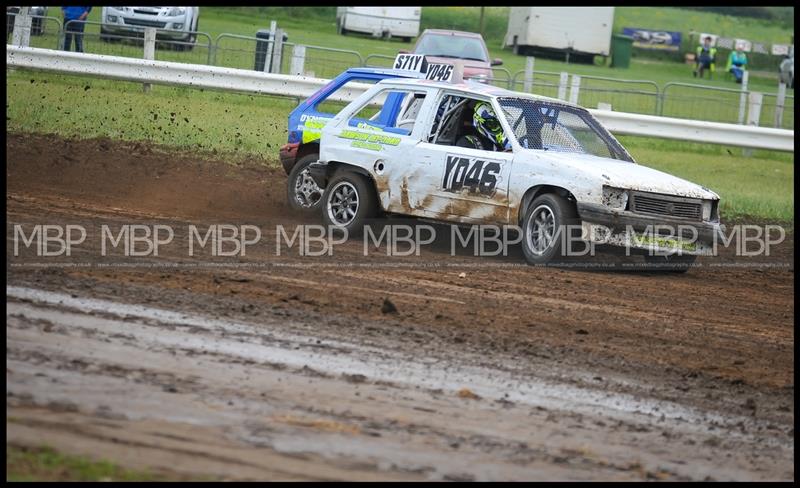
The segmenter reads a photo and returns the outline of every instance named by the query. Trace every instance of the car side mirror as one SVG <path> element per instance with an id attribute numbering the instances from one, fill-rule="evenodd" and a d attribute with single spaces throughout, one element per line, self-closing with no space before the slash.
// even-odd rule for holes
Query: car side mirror
<path id="1" fill-rule="evenodd" d="M 501 58 L 494 58 L 491 62 L 491 66 L 498 66 L 503 64 L 503 62 Z"/>
<path id="2" fill-rule="evenodd" d="M 402 49 L 398 51 L 400 55 L 401 54 L 409 54 L 409 51 L 405 49 Z"/>

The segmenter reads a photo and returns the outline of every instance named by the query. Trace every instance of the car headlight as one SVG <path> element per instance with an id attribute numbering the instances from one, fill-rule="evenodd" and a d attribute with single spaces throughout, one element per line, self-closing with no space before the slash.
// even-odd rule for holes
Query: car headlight
<path id="1" fill-rule="evenodd" d="M 168 16 L 177 16 L 184 15 L 186 11 L 187 10 L 183 7 L 173 7 L 168 11 Z"/>
<path id="2" fill-rule="evenodd" d="M 118 18 L 114 15 L 107 15 L 107 21 L 111 23 L 116 23 Z"/>
<path id="3" fill-rule="evenodd" d="M 173 29 L 176 30 L 180 30 L 183 28 L 184 24 L 182 23 L 177 23 L 173 24 Z"/>
<path id="4" fill-rule="evenodd" d="M 480 83 L 488 83 L 488 79 L 487 75 L 483 74 L 476 74 L 468 79 L 473 80 Z"/>
<path id="5" fill-rule="evenodd" d="M 603 196 L 602 203 L 607 206 L 619 210 L 625 210 L 627 206 L 629 195 L 628 190 L 624 189 L 607 186 L 603 186 Z"/>

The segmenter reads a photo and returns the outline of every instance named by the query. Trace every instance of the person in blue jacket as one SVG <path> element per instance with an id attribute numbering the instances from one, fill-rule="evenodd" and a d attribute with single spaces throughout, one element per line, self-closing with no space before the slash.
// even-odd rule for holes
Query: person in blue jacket
<path id="1" fill-rule="evenodd" d="M 81 7 L 71 6 L 69 7 L 62 7 L 62 12 L 64 17 L 65 35 L 63 50 L 70 51 L 73 36 L 75 40 L 75 52 L 83 52 L 83 33 L 85 26 L 85 21 L 93 7 Z"/>

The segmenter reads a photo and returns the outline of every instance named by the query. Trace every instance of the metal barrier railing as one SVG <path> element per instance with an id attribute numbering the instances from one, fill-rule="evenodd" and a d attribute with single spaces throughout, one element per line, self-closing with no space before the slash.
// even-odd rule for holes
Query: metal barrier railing
<path id="1" fill-rule="evenodd" d="M 61 21 L 57 17 L 48 16 L 30 15 L 31 19 L 31 35 L 29 43 L 30 47 L 51 48 L 56 43 L 59 38 L 62 27 Z M 17 14 L 13 12 L 6 12 L 7 20 L 7 44 L 12 42 L 13 36 L 14 24 Z"/>
<path id="2" fill-rule="evenodd" d="M 252 36 L 248 36 L 235 34 L 223 33 L 217 36 L 214 42 L 210 64 L 215 66 L 219 66 L 243 69 L 254 69 L 257 46 L 258 41 L 271 43 L 272 42 Z"/>
<path id="3" fill-rule="evenodd" d="M 349 68 L 357 66 L 364 66 L 364 59 L 358 51 L 330 48 L 311 45 L 305 45 L 305 60 L 304 67 L 306 75 L 322 78 L 334 78 Z"/>
<path id="4" fill-rule="evenodd" d="M 595 107 L 600 103 L 610 104 L 615 111 L 656 115 L 658 108 L 660 91 L 657 83 L 649 80 L 638 80 L 618 79 L 596 76 L 580 75 L 580 88 L 577 102 L 582 106 Z M 632 87 L 627 89 L 621 87 Z"/>
<path id="5" fill-rule="evenodd" d="M 556 72 L 542 71 L 534 71 L 532 80 L 530 93 L 554 98 L 558 97 L 561 74 Z M 517 91 L 525 92 L 525 71 L 521 70 L 513 74 L 510 85 L 510 89 Z"/>
<path id="6" fill-rule="evenodd" d="M 372 54 L 365 57 L 363 66 L 367 67 L 388 68 L 392 68 L 395 57 L 386 55 L 376 54 Z"/>
<path id="7" fill-rule="evenodd" d="M 141 58 L 143 54 L 143 39 L 145 28 L 138 26 L 126 26 L 122 29 L 112 31 L 104 29 L 103 24 L 99 22 L 74 20 L 66 23 L 61 30 L 56 48 L 63 49 L 67 36 L 73 37 L 80 36 L 83 52 Z M 212 42 L 210 35 L 204 32 L 192 31 L 180 31 L 165 29 L 156 29 L 156 45 L 155 60 L 200 64 L 210 64 Z M 82 28 L 81 32 L 73 33 L 74 27 Z M 74 39 L 71 43 L 70 50 L 76 48 Z"/>
<path id="8" fill-rule="evenodd" d="M 661 92 L 659 110 L 657 115 L 670 117 L 703 120 L 728 123 L 738 123 L 743 119 L 742 108 L 742 97 L 747 97 L 750 92 L 737 89 L 716 87 L 678 82 L 667 82 Z M 681 94 L 673 94 L 676 88 L 681 88 Z"/>
<path id="9" fill-rule="evenodd" d="M 760 121 L 759 125 L 763 127 L 771 127 L 794 130 L 794 97 L 790 95 L 785 96 L 782 108 L 778 107 L 778 98 L 777 94 L 772 94 L 764 93 L 763 98 Z"/>
<path id="10" fill-rule="evenodd" d="M 493 75 L 489 81 L 493 85 L 505 88 L 511 89 L 512 81 L 512 76 L 509 70 L 505 68 L 493 67 L 492 70 Z"/>

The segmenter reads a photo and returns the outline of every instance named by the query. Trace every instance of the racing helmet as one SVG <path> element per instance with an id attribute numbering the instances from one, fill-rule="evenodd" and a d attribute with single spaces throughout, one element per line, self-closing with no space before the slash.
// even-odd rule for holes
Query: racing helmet
<path id="1" fill-rule="evenodd" d="M 492 141 L 494 145 L 502 150 L 510 149 L 510 145 L 507 139 L 504 135 L 504 131 L 491 106 L 485 102 L 480 102 L 475 105 L 473 115 L 473 124 L 477 131 L 485 137 Z"/>

